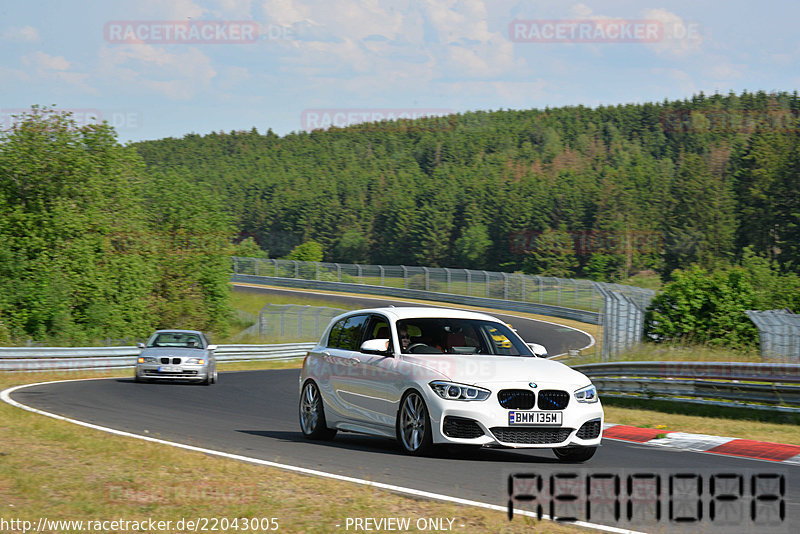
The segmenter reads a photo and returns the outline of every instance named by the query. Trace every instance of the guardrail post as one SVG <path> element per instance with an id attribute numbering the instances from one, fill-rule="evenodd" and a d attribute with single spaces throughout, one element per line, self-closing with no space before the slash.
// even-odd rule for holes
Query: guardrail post
<path id="1" fill-rule="evenodd" d="M 423 270 L 425 274 L 425 290 L 429 292 L 429 268 L 425 267 L 422 267 Z"/>
<path id="2" fill-rule="evenodd" d="M 502 273 L 504 281 L 504 300 L 508 300 L 508 277 L 507 273 Z"/>
<path id="3" fill-rule="evenodd" d="M 527 302 L 526 293 L 526 283 L 527 275 L 523 274 L 520 275 L 521 281 L 521 298 L 522 302 Z"/>
<path id="4" fill-rule="evenodd" d="M 342 281 L 341 276 L 341 265 L 338 263 L 336 263 L 337 271 L 337 281 L 340 282 Z"/>
<path id="5" fill-rule="evenodd" d="M 447 288 L 447 292 L 451 294 L 451 273 L 449 268 L 444 268 L 445 274 L 446 272 Z"/>
<path id="6" fill-rule="evenodd" d="M 560 307 L 562 303 L 561 298 L 562 288 L 561 279 L 559 278 L 553 278 L 556 280 L 558 291 L 558 304 Z"/>
<path id="7" fill-rule="evenodd" d="M 274 260 L 275 270 L 275 277 L 278 277 L 279 272 L 278 269 L 278 260 L 276 259 Z"/>
<path id="8" fill-rule="evenodd" d="M 362 272 L 362 268 L 361 265 L 357 264 L 356 265 L 358 272 L 358 274 L 359 284 L 363 284 Z"/>
<path id="9" fill-rule="evenodd" d="M 378 266 L 380 273 L 381 287 L 385 286 L 384 275 L 384 267 L 380 265 Z"/>
<path id="10" fill-rule="evenodd" d="M 403 287 L 406 288 L 408 287 L 408 271 L 406 267 L 402 265 L 401 266 L 401 267 L 403 271 L 403 278 L 404 284 L 403 282 Z"/>
<path id="11" fill-rule="evenodd" d="M 467 279 L 467 296 L 471 296 L 471 273 L 468 269 L 464 269 L 466 273 Z"/>
<path id="12" fill-rule="evenodd" d="M 484 274 L 485 294 L 486 297 L 490 297 L 489 284 L 489 276 L 488 272 L 484 270 L 485 271 L 480 271 Z"/>
<path id="13" fill-rule="evenodd" d="M 579 304 L 578 291 L 578 281 L 573 279 L 574 288 L 575 300 L 575 304 L 576 308 L 577 308 Z"/>
<path id="14" fill-rule="evenodd" d="M 317 280 L 318 281 L 320 277 L 319 266 L 320 268 L 319 262 L 316 262 L 315 260 L 315 280 Z"/>

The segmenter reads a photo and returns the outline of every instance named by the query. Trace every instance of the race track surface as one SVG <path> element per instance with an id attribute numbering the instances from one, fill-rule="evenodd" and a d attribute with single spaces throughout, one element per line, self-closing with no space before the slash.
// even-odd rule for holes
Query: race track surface
<path id="1" fill-rule="evenodd" d="M 771 528 L 751 521 L 749 501 L 744 498 L 734 503 L 742 514 L 733 525 L 716 523 L 685 532 L 792 532 L 787 526 L 800 518 L 800 467 L 724 456 L 678 451 L 606 439 L 594 458 L 586 464 L 572 465 L 559 464 L 550 450 L 524 451 L 493 449 L 468 450 L 444 448 L 434 457 L 417 458 L 403 455 L 393 440 L 341 433 L 331 442 L 315 442 L 304 439 L 297 424 L 298 369 L 220 373 L 220 382 L 212 387 L 168 383 L 138 384 L 127 378 L 56 383 L 35 386 L 14 392 L 12 399 L 29 406 L 68 417 L 124 431 L 276 462 L 505 506 L 509 474 L 540 474 L 546 478 L 555 473 L 572 474 L 585 478 L 587 474 L 615 474 L 621 476 L 622 519 L 613 519 L 613 508 L 604 514 L 600 508 L 595 510 L 592 522 L 656 532 L 666 525 L 669 509 L 667 501 L 662 502 L 660 521 L 627 521 L 624 497 L 628 475 L 645 486 L 660 475 L 665 500 L 669 475 L 699 474 L 703 480 L 704 515 L 708 520 L 710 477 L 721 474 L 742 474 L 746 493 L 753 477 L 765 474 L 784 475 L 785 485 L 784 500 L 786 518 Z M 633 510 L 634 518 L 656 513 L 655 507 L 644 498 Z M 556 515 L 566 515 L 566 508 L 556 508 Z M 585 510 L 579 511 L 576 516 L 585 520 Z M 544 514 L 550 513 L 545 499 Z"/>

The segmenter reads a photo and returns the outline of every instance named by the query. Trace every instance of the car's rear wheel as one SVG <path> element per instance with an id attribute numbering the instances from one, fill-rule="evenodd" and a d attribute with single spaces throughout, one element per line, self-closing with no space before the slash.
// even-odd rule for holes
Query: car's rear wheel
<path id="1" fill-rule="evenodd" d="M 308 439 L 327 440 L 333 439 L 336 434 L 337 430 L 327 428 L 323 404 L 320 392 L 317 386 L 314 382 L 309 380 L 305 384 L 301 393 L 299 405 L 299 414 L 301 430 Z"/>
<path id="2" fill-rule="evenodd" d="M 596 451 L 596 447 L 564 447 L 560 448 L 554 448 L 553 451 L 558 459 L 563 462 L 576 463 L 584 462 L 592 458 Z"/>
<path id="3" fill-rule="evenodd" d="M 424 455 L 430 453 L 433 448 L 432 437 L 432 431 L 429 414 L 423 398 L 417 391 L 410 391 L 403 397 L 397 417 L 396 430 L 397 438 L 406 453 L 414 455 Z"/>

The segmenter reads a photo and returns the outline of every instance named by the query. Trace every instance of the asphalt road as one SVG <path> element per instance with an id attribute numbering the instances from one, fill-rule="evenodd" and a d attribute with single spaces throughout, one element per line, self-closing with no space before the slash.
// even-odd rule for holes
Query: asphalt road
<path id="1" fill-rule="evenodd" d="M 491 449 L 471 450 L 443 449 L 434 457 L 419 458 L 402 455 L 393 440 L 353 434 L 339 434 L 333 442 L 315 442 L 304 439 L 297 424 L 298 369 L 221 373 L 219 384 L 209 387 L 169 383 L 135 384 L 130 378 L 56 383 L 31 387 L 13 393 L 13 399 L 29 406 L 114 429 L 277 462 L 493 504 L 507 505 L 508 476 L 512 474 L 538 474 L 544 476 L 545 488 L 541 496 L 544 514 L 550 513 L 549 504 L 554 502 L 556 514 L 586 518 L 584 506 L 575 513 L 546 497 L 548 477 L 556 473 L 581 476 L 610 474 L 620 476 L 621 519 L 614 519 L 613 508 L 600 508 L 595 496 L 593 522 L 648 531 L 677 531 L 667 520 L 670 511 L 667 494 L 670 475 L 693 474 L 703 479 L 704 514 L 708 521 L 710 478 L 722 474 L 743 475 L 744 496 L 732 504 L 734 512 L 743 514 L 732 525 L 712 523 L 697 529 L 696 525 L 686 532 L 791 532 L 788 526 L 800 518 L 800 468 L 780 464 L 707 454 L 684 452 L 607 440 L 589 463 L 577 465 L 558 464 L 550 450 L 526 451 Z M 749 487 L 753 476 L 776 473 L 785 477 L 786 518 L 771 529 L 750 520 Z M 659 520 L 629 522 L 626 518 L 628 500 L 634 504 L 633 517 L 656 517 L 655 502 L 662 502 Z M 662 496 L 656 499 L 647 496 L 655 476 L 661 476 Z M 634 500 L 626 498 L 626 482 L 630 475 L 635 495 L 644 491 L 644 496 Z M 764 506 L 778 506 L 765 501 Z"/>

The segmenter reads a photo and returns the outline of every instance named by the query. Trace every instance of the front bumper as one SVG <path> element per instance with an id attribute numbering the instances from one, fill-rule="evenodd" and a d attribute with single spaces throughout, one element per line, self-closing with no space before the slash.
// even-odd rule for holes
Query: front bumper
<path id="1" fill-rule="evenodd" d="M 562 421 L 560 425 L 512 425 L 509 421 L 509 410 L 500 405 L 494 394 L 484 401 L 475 401 L 467 402 L 442 399 L 432 392 L 427 397 L 433 434 L 433 443 L 473 445 L 516 448 L 552 448 L 572 446 L 590 447 L 599 445 L 601 441 L 604 415 L 601 403 L 579 403 L 572 397 L 564 410 L 559 410 L 562 414 Z M 546 411 L 535 408 L 527 411 L 535 412 Z"/>
<path id="2" fill-rule="evenodd" d="M 209 371 L 209 367 L 205 365 L 185 364 L 171 365 L 165 369 L 164 365 L 145 363 L 147 364 L 137 364 L 135 372 L 138 379 L 153 380 L 158 379 L 165 380 L 194 381 L 205 381 L 208 377 Z"/>

